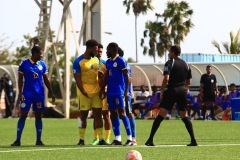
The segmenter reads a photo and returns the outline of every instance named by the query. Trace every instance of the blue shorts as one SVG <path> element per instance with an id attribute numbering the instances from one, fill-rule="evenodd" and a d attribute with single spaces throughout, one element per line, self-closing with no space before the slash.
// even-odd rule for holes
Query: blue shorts
<path id="1" fill-rule="evenodd" d="M 227 108 L 231 108 L 231 104 L 228 102 L 226 102 L 221 105 L 222 110 L 225 110 Z"/>
<path id="2" fill-rule="evenodd" d="M 33 111 L 38 112 L 40 112 L 44 110 L 45 109 L 44 102 L 44 97 L 39 95 L 34 94 L 32 95 L 24 95 L 25 100 L 21 102 L 20 106 L 20 110 L 27 111 L 29 111 L 31 106 L 32 106 L 33 110 Z"/>
<path id="3" fill-rule="evenodd" d="M 107 96 L 107 101 L 109 110 L 110 109 L 114 109 L 123 108 L 125 106 L 124 101 L 125 99 L 123 95 L 118 95 L 120 96 Z"/>
<path id="4" fill-rule="evenodd" d="M 125 106 L 126 114 L 128 115 L 132 113 L 132 105 L 131 98 L 130 95 L 128 99 L 125 99 Z"/>

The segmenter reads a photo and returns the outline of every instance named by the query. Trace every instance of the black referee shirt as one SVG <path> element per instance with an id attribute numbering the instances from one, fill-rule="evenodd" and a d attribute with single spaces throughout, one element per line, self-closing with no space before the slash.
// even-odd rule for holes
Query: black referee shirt
<path id="1" fill-rule="evenodd" d="M 200 83 L 203 84 L 203 92 L 214 92 L 215 88 L 215 83 L 217 83 L 216 76 L 214 74 L 210 74 L 210 75 L 206 73 L 202 75 L 201 78 Z"/>
<path id="2" fill-rule="evenodd" d="M 191 70 L 189 66 L 188 66 L 184 60 L 180 59 L 171 59 L 166 62 L 164 68 L 164 75 L 169 74 L 168 88 L 169 87 L 171 87 L 185 85 L 186 80 L 192 78 Z"/>

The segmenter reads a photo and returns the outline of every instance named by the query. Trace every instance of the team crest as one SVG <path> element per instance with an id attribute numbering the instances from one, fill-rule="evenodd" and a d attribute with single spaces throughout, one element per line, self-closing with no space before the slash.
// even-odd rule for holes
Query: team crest
<path id="1" fill-rule="evenodd" d="M 26 106 L 26 104 L 25 103 L 21 103 L 21 108 L 27 107 Z"/>
<path id="2" fill-rule="evenodd" d="M 38 69 L 41 70 L 43 69 L 42 65 L 38 65 Z"/>
<path id="3" fill-rule="evenodd" d="M 120 103 L 118 98 L 115 100 L 117 105 L 119 105 L 119 103 Z"/>
<path id="4" fill-rule="evenodd" d="M 113 66 L 116 67 L 117 67 L 117 62 L 114 62 Z"/>

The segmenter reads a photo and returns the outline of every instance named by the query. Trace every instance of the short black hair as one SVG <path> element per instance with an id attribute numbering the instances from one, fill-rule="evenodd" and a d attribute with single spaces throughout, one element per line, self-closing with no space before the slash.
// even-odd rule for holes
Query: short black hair
<path id="1" fill-rule="evenodd" d="M 211 68 L 213 67 L 211 65 L 207 65 L 206 69 Z"/>
<path id="2" fill-rule="evenodd" d="M 86 46 L 87 48 L 91 48 L 95 46 L 98 46 L 99 45 L 97 41 L 93 39 L 91 39 L 86 42 Z"/>
<path id="3" fill-rule="evenodd" d="M 118 51 L 118 44 L 114 42 L 110 42 L 112 43 L 109 43 L 107 48 L 111 48 L 116 54 Z"/>
<path id="4" fill-rule="evenodd" d="M 231 87 L 235 86 L 234 87 L 236 86 L 235 83 L 231 83 L 230 86 Z"/>
<path id="5" fill-rule="evenodd" d="M 118 52 L 119 56 L 123 57 L 124 56 L 124 52 L 119 46 L 118 48 Z"/>
<path id="6" fill-rule="evenodd" d="M 176 45 L 172 45 L 174 46 L 171 46 L 170 51 L 174 53 L 176 56 L 177 54 L 177 56 L 181 54 L 181 50 L 180 46 Z"/>
<path id="7" fill-rule="evenodd" d="M 34 46 L 31 50 L 31 54 L 38 53 L 40 53 L 42 50 L 42 48 L 38 46 Z"/>
<path id="8" fill-rule="evenodd" d="M 98 48 L 102 48 L 103 50 L 103 45 L 99 43 L 98 46 Z"/>

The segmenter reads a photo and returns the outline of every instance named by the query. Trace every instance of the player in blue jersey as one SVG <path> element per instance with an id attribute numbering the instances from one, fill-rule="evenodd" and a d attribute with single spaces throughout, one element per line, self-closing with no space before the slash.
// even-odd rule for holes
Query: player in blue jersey
<path id="1" fill-rule="evenodd" d="M 112 145 L 122 145 L 122 142 L 120 130 L 120 117 L 121 117 L 127 133 L 127 142 L 123 145 L 125 146 L 129 146 L 133 145 L 132 142 L 132 136 L 130 124 L 128 117 L 126 115 L 125 107 L 124 102 L 124 98 L 128 99 L 129 95 L 128 91 L 129 83 L 129 77 L 127 67 L 125 62 L 123 58 L 118 55 L 118 46 L 115 42 L 111 43 L 107 46 L 107 55 L 109 59 L 106 62 L 106 68 L 107 70 L 105 74 L 105 83 L 101 86 L 101 90 L 100 94 L 104 95 L 105 91 L 105 87 L 107 84 L 107 101 L 109 110 L 110 110 L 113 129 L 115 135 L 115 139 L 112 143 Z"/>
<path id="2" fill-rule="evenodd" d="M 31 106 L 32 105 L 33 110 L 35 114 L 35 118 L 36 136 L 37 137 L 36 144 L 40 146 L 44 145 L 41 140 L 42 126 L 42 113 L 45 108 L 44 103 L 44 89 L 43 80 L 44 82 L 51 94 L 53 104 L 55 101 L 55 97 L 49 80 L 47 75 L 48 71 L 46 64 L 41 60 L 42 56 L 42 49 L 38 46 L 34 46 L 31 50 L 32 55 L 29 59 L 25 60 L 20 64 L 18 72 L 19 72 L 18 77 L 18 85 L 19 93 L 17 103 L 17 107 L 19 103 L 20 105 L 20 111 L 21 115 L 18 121 L 17 128 L 17 137 L 16 141 L 10 146 L 20 146 L 21 144 L 21 138 L 22 132 L 24 128 L 25 122 L 26 119 Z M 24 86 L 23 83 L 23 77 L 24 79 Z"/>
<path id="3" fill-rule="evenodd" d="M 130 84 L 128 89 L 129 95 L 128 99 L 125 99 L 125 105 L 126 115 L 128 116 L 130 123 L 132 134 L 132 141 L 133 145 L 137 145 L 136 136 L 136 125 L 135 120 L 133 116 L 132 109 L 132 82 L 131 83 L 132 77 L 132 71 L 131 67 L 128 62 L 124 59 L 127 66 L 128 71 L 129 75 Z M 119 46 L 118 51 L 119 56 L 123 57 L 124 56 L 124 52 Z"/>

